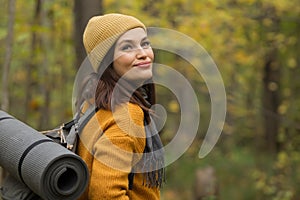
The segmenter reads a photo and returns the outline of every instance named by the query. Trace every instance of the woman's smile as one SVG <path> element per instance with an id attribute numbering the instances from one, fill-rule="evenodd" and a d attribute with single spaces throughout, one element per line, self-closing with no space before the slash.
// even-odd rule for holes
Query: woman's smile
<path id="1" fill-rule="evenodd" d="M 152 62 L 150 61 L 146 61 L 144 62 L 140 62 L 136 64 L 132 65 L 135 67 L 146 68 L 150 68 L 152 64 Z"/>

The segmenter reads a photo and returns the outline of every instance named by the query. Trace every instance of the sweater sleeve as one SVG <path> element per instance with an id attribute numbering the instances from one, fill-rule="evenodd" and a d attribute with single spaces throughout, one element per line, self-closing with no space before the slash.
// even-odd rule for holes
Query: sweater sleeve
<path id="1" fill-rule="evenodd" d="M 113 119 L 109 125 L 105 128 L 104 133 L 96 142 L 93 148 L 94 159 L 91 168 L 89 192 L 89 200 L 104 199 L 128 200 L 128 188 L 129 184 L 128 180 L 128 176 L 131 171 L 132 167 L 140 158 L 145 146 L 145 134 L 143 124 L 143 118 L 144 120 L 143 111 L 138 106 L 129 104 L 129 105 L 125 110 L 119 109 L 113 114 Z"/>

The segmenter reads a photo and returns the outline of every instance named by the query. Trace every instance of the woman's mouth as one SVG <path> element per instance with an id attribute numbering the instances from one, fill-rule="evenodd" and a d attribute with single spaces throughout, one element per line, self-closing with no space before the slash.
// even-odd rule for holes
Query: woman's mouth
<path id="1" fill-rule="evenodd" d="M 151 66 L 152 62 L 146 61 L 148 62 L 140 62 L 136 64 L 134 64 L 134 67 L 146 68 Z"/>

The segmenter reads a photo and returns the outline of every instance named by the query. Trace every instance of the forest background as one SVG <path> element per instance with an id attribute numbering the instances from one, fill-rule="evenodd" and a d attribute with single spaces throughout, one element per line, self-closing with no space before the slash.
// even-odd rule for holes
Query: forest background
<path id="1" fill-rule="evenodd" d="M 72 118 L 72 97 L 74 78 L 79 67 L 86 55 L 81 43 L 82 31 L 88 20 L 92 15 L 114 12 L 119 12 L 136 16 L 148 26 L 167 28 L 181 32 L 194 39 L 203 46 L 216 63 L 225 84 L 227 100 L 227 111 L 225 124 L 220 138 L 213 150 L 204 159 L 199 159 L 197 155 L 209 123 L 211 102 L 207 88 L 202 78 L 195 74 L 191 67 L 186 67 L 184 62 L 172 55 L 162 55 L 158 58 L 182 73 L 192 84 L 197 95 L 201 110 L 201 119 L 199 131 L 193 144 L 178 160 L 167 167 L 167 184 L 162 190 L 162 199 L 180 200 L 193 198 L 193 188 L 196 170 L 211 165 L 216 171 L 220 199 L 265 200 L 265 199 L 296 200 L 300 199 L 300 76 L 300 2 L 296 0 L 210 0 L 204 1 L 182 0 L 142 0 L 138 1 L 96 0 L 25 0 L 1 0 L 0 37 L 1 108 L 22 121 L 39 130 L 49 129 Z M 169 113 L 163 137 L 164 143 L 170 141 L 176 132 L 177 126 L 180 119 L 180 109 L 176 98 L 164 88 L 158 88 L 157 97 Z M 184 117 L 192 121 L 189 116 Z"/>

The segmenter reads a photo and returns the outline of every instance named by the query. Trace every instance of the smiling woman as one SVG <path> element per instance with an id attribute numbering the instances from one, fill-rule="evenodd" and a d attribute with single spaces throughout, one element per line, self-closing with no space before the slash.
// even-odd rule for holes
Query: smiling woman
<path id="1" fill-rule="evenodd" d="M 120 14 L 108 14 L 91 18 L 86 27 L 83 37 L 83 41 L 91 64 L 94 71 L 86 77 L 82 87 L 76 98 L 77 116 L 83 113 L 89 108 L 95 109 L 96 113 L 90 120 L 80 135 L 77 152 L 86 162 L 90 172 L 89 186 L 80 199 L 146 199 L 153 200 L 160 199 L 160 187 L 164 178 L 164 153 L 162 144 L 152 116 L 154 112 L 150 107 L 155 104 L 155 92 L 152 80 L 152 63 L 154 59 L 154 54 L 150 44 L 144 24 L 134 17 Z"/>

